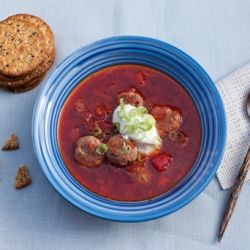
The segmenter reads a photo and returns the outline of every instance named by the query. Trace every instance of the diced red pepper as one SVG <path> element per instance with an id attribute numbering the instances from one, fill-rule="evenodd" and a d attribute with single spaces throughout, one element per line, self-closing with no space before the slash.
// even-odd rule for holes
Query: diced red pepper
<path id="1" fill-rule="evenodd" d="M 151 178 L 151 175 L 149 171 L 148 172 L 145 166 L 145 163 L 144 162 L 142 163 L 135 163 L 131 165 L 129 169 L 126 169 L 130 172 L 133 173 L 136 178 L 141 182 L 149 182 Z"/>
<path id="2" fill-rule="evenodd" d="M 138 83 L 143 85 L 146 81 L 147 80 L 145 74 L 141 71 L 139 71 L 137 75 Z"/>
<path id="3" fill-rule="evenodd" d="M 81 112 L 84 111 L 85 105 L 83 101 L 84 100 L 79 99 L 78 100 L 74 105 L 75 108 L 77 112 Z"/>
<path id="4" fill-rule="evenodd" d="M 165 170 L 166 170 L 166 169 L 172 160 L 172 156 L 170 154 L 166 153 L 161 153 L 157 155 L 152 158 L 151 162 L 153 166 L 154 166 L 157 171 L 161 172 Z"/>
<path id="5" fill-rule="evenodd" d="M 98 116 L 101 116 L 103 112 L 102 107 L 101 106 L 97 106 L 95 110 L 95 114 Z"/>
<path id="6" fill-rule="evenodd" d="M 96 115 L 99 116 L 103 115 L 104 116 L 107 114 L 111 114 L 113 111 L 112 107 L 109 105 L 100 105 L 96 107 L 95 112 Z"/>
<path id="7" fill-rule="evenodd" d="M 91 125 L 92 127 L 96 127 L 98 123 L 98 120 L 91 116 L 91 118 L 90 116 L 87 122 L 87 124 Z"/>
<path id="8" fill-rule="evenodd" d="M 114 111 L 113 110 L 112 106 L 108 105 L 104 105 L 103 108 L 106 113 L 106 114 L 110 114 Z"/>
<path id="9" fill-rule="evenodd" d="M 85 108 L 84 111 L 83 115 L 82 116 L 82 121 L 87 124 L 88 124 L 89 120 L 91 116 L 91 113 L 89 109 Z"/>

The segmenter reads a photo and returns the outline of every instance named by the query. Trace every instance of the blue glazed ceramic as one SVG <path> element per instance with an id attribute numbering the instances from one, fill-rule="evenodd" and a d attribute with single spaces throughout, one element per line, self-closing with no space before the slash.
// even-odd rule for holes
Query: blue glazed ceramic
<path id="1" fill-rule="evenodd" d="M 146 37 L 125 36 L 104 39 L 78 49 L 58 65 L 46 79 L 37 99 L 33 114 L 32 127 L 33 145 L 38 162 L 44 174 L 53 187 L 67 200 L 80 209 L 91 214 L 105 219 L 124 222 L 138 222 L 155 219 L 172 213 L 189 203 L 202 192 L 214 176 L 219 165 L 224 151 L 226 136 L 226 123 L 225 114 L 221 98 L 214 84 L 205 71 L 195 61 L 182 51 L 164 42 Z M 123 202 L 108 200 L 92 193 L 79 184 L 68 171 L 61 158 L 57 141 L 57 128 L 60 111 L 65 101 L 73 89 L 88 75 L 103 68 L 119 64 L 139 64 L 160 70 L 175 79 L 190 95 L 196 105 L 200 117 L 202 128 L 202 139 L 201 148 L 196 162 L 188 176 L 174 189 L 165 194 L 148 201 L 134 202 Z"/>

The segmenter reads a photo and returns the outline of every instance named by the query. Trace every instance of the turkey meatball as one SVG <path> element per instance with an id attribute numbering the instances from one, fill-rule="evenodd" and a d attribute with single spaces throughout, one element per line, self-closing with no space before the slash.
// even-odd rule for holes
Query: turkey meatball
<path id="1" fill-rule="evenodd" d="M 154 106 L 151 112 L 152 116 L 155 118 L 156 122 L 156 127 L 159 134 L 162 134 L 171 132 L 175 130 L 180 126 L 182 119 L 181 113 L 177 110 L 171 108 L 167 106 L 161 106 L 158 105 Z"/>
<path id="2" fill-rule="evenodd" d="M 80 137 L 76 142 L 76 146 L 74 156 L 76 161 L 80 164 L 87 167 L 96 167 L 100 165 L 104 162 L 105 158 L 105 156 L 98 153 L 97 153 L 96 149 L 101 143 L 101 141 L 95 137 L 93 136 L 83 136 L 85 137 Z"/>
<path id="3" fill-rule="evenodd" d="M 120 134 L 115 134 L 107 141 L 108 151 L 107 149 L 106 156 L 107 160 L 112 164 L 119 167 L 125 167 L 133 163 L 137 158 L 138 153 L 137 149 L 133 143 L 129 140 L 128 139 L 124 139 L 122 135 Z"/>
<path id="4" fill-rule="evenodd" d="M 126 104 L 130 104 L 136 107 L 141 106 L 142 106 L 143 102 L 143 98 L 139 94 L 132 91 L 127 91 L 129 92 L 122 92 L 117 95 L 116 100 L 118 106 L 120 103 L 120 99 L 122 98 L 124 99 L 124 103 Z"/>

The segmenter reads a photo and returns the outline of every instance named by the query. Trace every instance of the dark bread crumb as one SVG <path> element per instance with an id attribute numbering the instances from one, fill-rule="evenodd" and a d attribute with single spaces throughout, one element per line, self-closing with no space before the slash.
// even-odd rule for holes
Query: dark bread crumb
<path id="1" fill-rule="evenodd" d="M 11 134 L 9 138 L 4 144 L 2 148 L 2 150 L 14 150 L 19 148 L 19 144 L 17 136 L 15 133 L 11 133 Z"/>
<path id="2" fill-rule="evenodd" d="M 25 187 L 29 185 L 31 182 L 31 180 L 29 176 L 28 169 L 25 165 L 20 166 L 17 170 L 15 180 L 15 181 L 14 185 L 16 189 L 20 189 Z"/>

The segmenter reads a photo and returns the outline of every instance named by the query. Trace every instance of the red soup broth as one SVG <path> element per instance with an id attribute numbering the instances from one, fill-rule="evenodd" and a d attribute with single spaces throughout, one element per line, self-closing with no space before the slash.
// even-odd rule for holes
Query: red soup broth
<path id="1" fill-rule="evenodd" d="M 61 110 L 58 127 L 58 135 L 59 149 L 64 162 L 69 171 L 76 180 L 83 186 L 89 190 L 103 197 L 110 199 L 124 201 L 133 201 L 148 200 L 163 194 L 174 188 L 177 185 L 186 177 L 192 168 L 195 162 L 199 152 L 201 140 L 201 126 L 199 116 L 192 100 L 185 90 L 175 81 L 170 77 L 160 71 L 147 67 L 139 65 L 118 65 L 103 69 L 92 74 L 82 81 L 70 94 Z M 182 115 L 182 122 L 177 131 L 181 131 L 185 136 L 185 140 L 172 140 L 168 134 L 161 136 L 162 143 L 158 151 L 149 155 L 145 162 L 136 162 L 130 166 L 124 168 L 113 166 L 108 162 L 105 162 L 101 165 L 97 167 L 85 167 L 77 163 L 74 159 L 75 142 L 80 136 L 88 135 L 92 128 L 99 125 L 103 130 L 110 128 L 112 121 L 112 111 L 117 107 L 116 96 L 119 92 L 131 90 L 129 89 L 134 89 L 143 96 L 144 101 L 143 105 L 147 107 L 149 113 L 153 105 L 167 105 L 179 109 Z M 162 153 L 166 153 L 172 156 L 172 160 L 165 170 L 160 172 L 155 169 L 151 162 L 153 155 Z"/>

